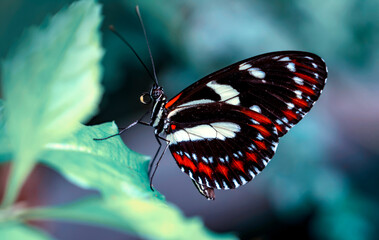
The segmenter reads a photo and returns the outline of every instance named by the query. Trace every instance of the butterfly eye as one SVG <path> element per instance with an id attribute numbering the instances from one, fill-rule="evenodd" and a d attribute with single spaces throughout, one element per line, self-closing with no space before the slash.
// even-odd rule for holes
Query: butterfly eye
<path id="1" fill-rule="evenodd" d="M 140 101 L 141 103 L 146 105 L 151 103 L 152 100 L 150 94 L 148 93 L 143 93 L 140 97 Z"/>

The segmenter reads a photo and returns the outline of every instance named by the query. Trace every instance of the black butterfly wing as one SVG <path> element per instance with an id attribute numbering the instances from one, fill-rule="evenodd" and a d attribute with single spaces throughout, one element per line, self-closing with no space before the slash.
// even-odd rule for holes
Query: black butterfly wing
<path id="1" fill-rule="evenodd" d="M 167 136 L 170 150 L 181 170 L 187 174 L 201 186 L 210 189 L 214 188 L 221 189 L 233 189 L 250 181 L 265 167 L 274 154 L 278 141 L 278 137 L 276 128 L 272 121 L 263 115 L 252 110 L 239 106 L 217 102 L 214 103 L 202 104 L 197 105 L 196 110 L 193 107 L 183 108 L 179 111 L 169 113 L 170 125 Z"/>
<path id="2" fill-rule="evenodd" d="M 315 54 L 295 51 L 284 51 L 264 54 L 236 63 L 205 77 L 191 85 L 169 101 L 165 106 L 168 114 L 167 119 L 170 124 L 167 137 L 170 141 L 170 150 L 182 171 L 186 172 L 197 184 L 199 191 L 208 198 L 212 198 L 213 188 L 226 189 L 235 188 L 249 181 L 262 170 L 274 154 L 278 140 L 282 136 L 308 112 L 319 97 L 325 84 L 327 76 L 327 70 L 324 61 Z"/>
<path id="3" fill-rule="evenodd" d="M 200 104 L 215 101 L 223 102 L 237 105 L 255 110 L 270 118 L 277 128 L 279 136 L 283 136 L 291 127 L 301 120 L 312 107 L 315 102 L 319 97 L 325 85 L 327 77 L 327 69 L 324 61 L 318 56 L 312 53 L 297 51 L 284 51 L 263 54 L 234 64 L 209 75 L 196 82 L 185 89 L 167 103 L 165 108 L 171 111 L 182 105 Z M 216 87 L 220 89 L 220 92 L 215 91 Z M 224 96 L 221 96 L 223 91 L 225 92 Z"/>

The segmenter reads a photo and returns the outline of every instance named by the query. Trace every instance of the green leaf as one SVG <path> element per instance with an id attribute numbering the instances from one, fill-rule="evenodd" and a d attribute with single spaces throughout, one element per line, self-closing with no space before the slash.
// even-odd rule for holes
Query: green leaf
<path id="1" fill-rule="evenodd" d="M 233 238 L 229 235 L 217 235 L 206 229 L 199 219 L 186 219 L 179 209 L 162 201 L 163 197 L 160 193 L 152 191 L 149 186 L 149 179 L 147 174 L 148 158 L 132 151 L 127 148 L 119 136 L 101 141 L 94 141 L 93 138 L 100 138 L 112 135 L 118 132 L 117 126 L 113 123 L 106 123 L 98 126 L 82 126 L 79 131 L 64 140 L 47 144 L 41 161 L 59 172 L 75 184 L 87 188 L 95 189 L 100 191 L 102 198 L 84 200 L 67 206 L 43 209 L 30 209 L 25 217 L 29 219 L 42 218 L 59 219 L 103 225 L 149 238 L 168 239 L 190 239 L 202 239 Z M 191 231 L 191 235 L 183 234 Z"/>
<path id="2" fill-rule="evenodd" d="M 0 239 L 4 239 L 15 240 L 22 239 L 22 240 L 26 239 L 31 240 L 49 240 L 53 239 L 53 238 L 42 232 L 34 228 L 26 226 L 22 224 L 15 222 L 3 222 L 5 223 L 0 223 Z"/>
<path id="3" fill-rule="evenodd" d="M 235 239 L 235 236 L 228 234 L 217 234 L 207 230 L 199 218 L 186 219 L 175 206 L 166 204 L 161 201 L 146 200 L 145 199 L 118 197 L 116 196 L 112 198 L 102 199 L 94 198 L 88 199 L 72 204 L 61 207 L 40 209 L 31 209 L 24 214 L 24 219 L 54 219 L 75 221 L 111 227 L 126 232 L 133 233 L 145 238 L 154 239 L 231 239 Z"/>
<path id="4" fill-rule="evenodd" d="M 8 205 L 13 202 L 24 180 L 34 165 L 36 160 L 45 144 L 62 138 L 79 127 L 79 122 L 88 120 L 95 112 L 102 91 L 99 81 L 102 73 L 100 62 L 103 52 L 100 46 L 99 24 L 101 23 L 100 6 L 93 1 L 81 1 L 73 4 L 67 9 L 61 11 L 40 27 L 30 29 L 21 39 L 17 47 L 10 52 L 2 67 L 3 90 L 7 123 L 6 127 L 14 153 L 14 161 L 12 166 L 11 175 L 6 194 L 4 204 Z"/>
<path id="5" fill-rule="evenodd" d="M 50 143 L 45 146 L 45 150 L 41 156 L 41 161 L 47 165 L 55 169 L 75 184 L 85 188 L 89 188 L 99 190 L 103 196 L 108 197 L 123 195 L 143 198 L 161 196 L 158 192 L 152 192 L 149 186 L 149 180 L 147 174 L 147 170 L 149 158 L 128 149 L 119 136 L 114 137 L 103 141 L 95 141 L 94 138 L 99 138 L 109 136 L 117 133 L 119 128 L 113 123 L 106 123 L 104 124 L 90 127 L 86 126 L 81 126 L 78 131 L 65 139 L 60 141 Z"/>

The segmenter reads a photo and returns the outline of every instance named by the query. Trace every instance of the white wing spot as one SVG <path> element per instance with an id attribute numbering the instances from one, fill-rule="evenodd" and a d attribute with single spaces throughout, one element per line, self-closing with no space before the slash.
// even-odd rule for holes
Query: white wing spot
<path id="1" fill-rule="evenodd" d="M 208 99 L 199 99 L 201 100 L 196 100 L 185 103 L 178 106 L 178 108 L 183 107 L 195 105 L 202 104 L 211 103 L 215 101 Z"/>
<path id="2" fill-rule="evenodd" d="M 256 138 L 259 140 L 263 140 L 264 139 L 262 135 L 259 133 L 258 134 Z"/>
<path id="3" fill-rule="evenodd" d="M 253 166 L 254 169 L 257 174 L 261 173 L 259 172 L 261 171 L 257 168 Z"/>
<path id="4" fill-rule="evenodd" d="M 237 135 L 235 134 L 241 130 L 239 125 L 234 123 L 228 122 L 217 122 L 215 123 L 199 125 L 191 128 L 186 128 L 167 135 L 167 139 L 171 141 L 179 142 L 186 141 L 197 141 L 205 139 L 203 138 L 210 139 L 217 139 L 224 140 L 227 138 L 233 138 Z M 189 154 L 186 152 L 187 157 L 190 158 Z"/>
<path id="5" fill-rule="evenodd" d="M 216 180 L 215 183 L 217 189 L 221 189 L 220 186 Z"/>
<path id="6" fill-rule="evenodd" d="M 251 65 L 247 63 L 244 63 L 239 65 L 239 70 L 245 70 L 252 67 Z"/>
<path id="7" fill-rule="evenodd" d="M 318 73 L 316 73 L 314 74 L 316 79 L 320 78 L 319 77 Z"/>
<path id="8" fill-rule="evenodd" d="M 249 109 L 256 112 L 261 113 L 261 109 L 258 105 L 254 105 L 249 108 Z"/>
<path id="9" fill-rule="evenodd" d="M 261 124 L 257 121 L 253 119 L 249 120 L 254 124 L 256 125 L 260 125 Z"/>
<path id="10" fill-rule="evenodd" d="M 288 57 L 283 57 L 285 58 L 282 58 L 278 61 L 290 61 L 292 60 Z"/>
<path id="11" fill-rule="evenodd" d="M 287 108 L 290 110 L 294 108 L 294 104 L 292 103 L 287 103 Z"/>
<path id="12" fill-rule="evenodd" d="M 266 165 L 267 167 L 268 161 L 265 160 L 267 159 L 263 159 L 263 161 L 262 161 L 265 167 Z"/>
<path id="13" fill-rule="evenodd" d="M 296 95 L 298 99 L 302 99 L 302 92 L 299 90 L 295 90 L 294 92 Z"/>
<path id="14" fill-rule="evenodd" d="M 298 77 L 293 77 L 293 79 L 297 84 L 302 85 L 304 84 L 304 80 Z"/>
<path id="15" fill-rule="evenodd" d="M 315 68 L 319 67 L 316 65 L 318 64 L 313 63 L 312 62 L 312 66 Z"/>
<path id="16" fill-rule="evenodd" d="M 196 162 L 197 160 L 197 156 L 194 152 L 192 155 L 192 157 Z"/>
<path id="17" fill-rule="evenodd" d="M 249 175 L 253 178 L 255 177 L 255 173 L 253 171 L 249 170 L 248 171 Z"/>
<path id="18" fill-rule="evenodd" d="M 198 178 L 198 184 L 199 182 L 202 186 L 203 184 L 202 179 L 199 177 Z"/>
<path id="19" fill-rule="evenodd" d="M 277 142 L 274 142 L 272 147 L 272 151 L 275 152 L 276 152 L 276 151 L 278 144 Z"/>
<path id="20" fill-rule="evenodd" d="M 313 58 L 312 57 L 306 56 L 307 57 L 303 57 L 312 61 L 313 61 Z"/>
<path id="21" fill-rule="evenodd" d="M 223 179 L 223 183 L 224 189 L 229 189 L 229 188 L 225 181 Z"/>
<path id="22" fill-rule="evenodd" d="M 287 70 L 288 68 L 291 72 L 295 72 L 296 71 L 295 66 L 295 64 L 291 62 L 292 63 L 288 63 L 286 67 L 287 67 Z"/>
<path id="23" fill-rule="evenodd" d="M 264 78 L 266 74 L 264 74 L 266 73 L 258 68 L 251 68 L 249 69 L 248 70 L 250 75 L 251 75 L 257 78 L 262 79 Z"/>
<path id="24" fill-rule="evenodd" d="M 206 177 L 205 180 L 206 184 L 209 188 L 210 186 L 210 185 Z"/>
<path id="25" fill-rule="evenodd" d="M 242 183 L 242 185 L 243 185 L 247 183 L 246 179 L 245 179 L 241 176 L 240 175 L 240 179 Z"/>
<path id="26" fill-rule="evenodd" d="M 215 91 L 215 93 L 219 95 L 221 99 L 220 100 L 220 101 L 224 101 L 232 105 L 239 105 L 240 103 L 239 96 L 238 98 L 239 93 L 238 91 L 229 85 L 225 84 L 219 84 L 215 81 L 210 81 L 212 82 L 207 83 L 207 86 Z"/>
<path id="27" fill-rule="evenodd" d="M 234 180 L 233 178 L 233 182 L 235 186 L 235 188 L 239 187 L 240 185 L 235 178 Z"/>

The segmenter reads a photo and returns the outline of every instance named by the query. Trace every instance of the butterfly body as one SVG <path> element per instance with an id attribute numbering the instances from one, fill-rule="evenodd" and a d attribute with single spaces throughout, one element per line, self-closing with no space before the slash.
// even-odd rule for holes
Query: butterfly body
<path id="1" fill-rule="evenodd" d="M 315 54 L 297 51 L 284 51 L 264 54 L 236 63 L 207 76 L 191 85 L 168 101 L 161 87 L 155 84 L 150 93 L 154 102 L 152 110 L 150 125 L 154 127 L 156 135 L 165 135 L 171 152 L 180 169 L 188 175 L 194 182 L 200 193 L 209 199 L 215 199 L 214 188 L 221 189 L 233 189 L 245 184 L 250 181 L 263 170 L 274 154 L 280 137 L 305 116 L 319 97 L 324 87 L 327 76 L 327 70 L 324 61 Z"/>

